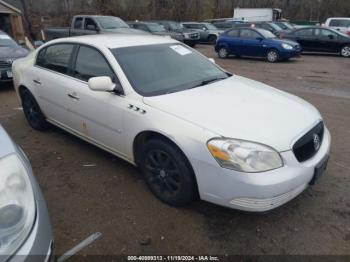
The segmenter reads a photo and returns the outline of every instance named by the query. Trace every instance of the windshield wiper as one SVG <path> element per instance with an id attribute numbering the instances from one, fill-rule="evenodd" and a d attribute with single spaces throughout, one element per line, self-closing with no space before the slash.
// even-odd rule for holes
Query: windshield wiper
<path id="1" fill-rule="evenodd" d="M 227 79 L 229 77 L 217 77 L 215 78 L 209 79 L 202 81 L 198 84 L 189 88 L 190 89 L 191 89 L 203 86 L 216 82 Z"/>

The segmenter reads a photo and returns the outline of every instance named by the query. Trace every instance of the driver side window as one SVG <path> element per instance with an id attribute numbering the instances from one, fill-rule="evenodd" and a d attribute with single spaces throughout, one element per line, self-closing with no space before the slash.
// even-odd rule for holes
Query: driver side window
<path id="1" fill-rule="evenodd" d="M 97 30 L 98 26 L 97 28 L 97 25 L 93 19 L 89 18 L 85 18 L 85 24 L 84 29 L 89 30 Z"/>
<path id="2" fill-rule="evenodd" d="M 112 81 L 116 79 L 115 75 L 113 71 L 104 56 L 100 52 L 93 48 L 85 46 L 80 46 L 78 54 L 76 60 L 74 72 L 73 76 L 81 80 L 88 82 L 90 78 L 95 77 L 102 76 L 106 76 L 111 77 Z"/>

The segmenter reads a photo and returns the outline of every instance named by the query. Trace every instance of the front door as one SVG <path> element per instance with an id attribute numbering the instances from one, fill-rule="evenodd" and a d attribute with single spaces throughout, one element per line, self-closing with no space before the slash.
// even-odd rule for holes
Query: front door
<path id="1" fill-rule="evenodd" d="M 241 29 L 240 37 L 241 39 L 241 44 L 243 52 L 243 54 L 241 55 L 248 56 L 259 57 L 264 56 L 264 50 L 263 37 L 258 33 L 254 30 L 250 29 Z"/>
<path id="2" fill-rule="evenodd" d="M 72 75 L 76 82 L 69 87 L 70 102 L 68 111 L 72 114 L 70 126 L 78 133 L 82 136 L 97 143 L 110 150 L 118 153 L 125 152 L 123 140 L 122 138 L 124 129 L 123 126 L 123 112 L 128 108 L 124 97 L 108 92 L 98 92 L 90 90 L 88 86 L 88 81 L 91 77 L 106 76 L 111 77 L 115 82 L 119 81 L 103 54 L 94 48 L 86 46 L 80 46 L 77 54 L 74 69 Z"/>
<path id="3" fill-rule="evenodd" d="M 338 34 L 330 30 L 326 29 L 316 29 L 315 32 L 316 37 L 319 42 L 318 47 L 320 52 L 339 52 L 340 50 L 340 46 L 338 43 Z"/>

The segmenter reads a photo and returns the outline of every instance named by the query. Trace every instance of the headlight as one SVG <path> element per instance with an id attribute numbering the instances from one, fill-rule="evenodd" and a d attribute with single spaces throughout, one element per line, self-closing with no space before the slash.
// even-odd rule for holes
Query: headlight
<path id="1" fill-rule="evenodd" d="M 30 180 L 26 169 L 22 162 L 17 155 L 13 154 L 1 159 L 0 160 L 0 254 L 9 255 L 14 253 L 22 244 L 30 232 L 34 222 L 35 216 L 35 205 L 34 196 Z"/>
<path id="2" fill-rule="evenodd" d="M 279 168 L 283 166 L 283 162 L 279 153 L 273 149 L 267 146 L 260 144 L 252 142 L 240 140 L 232 139 L 218 139 L 211 139 L 207 144 L 209 150 L 213 156 L 223 168 L 232 169 L 241 172 L 252 173 L 263 172 Z"/>
<path id="3" fill-rule="evenodd" d="M 283 43 L 282 46 L 284 49 L 289 50 L 293 50 L 293 46 L 289 44 Z"/>

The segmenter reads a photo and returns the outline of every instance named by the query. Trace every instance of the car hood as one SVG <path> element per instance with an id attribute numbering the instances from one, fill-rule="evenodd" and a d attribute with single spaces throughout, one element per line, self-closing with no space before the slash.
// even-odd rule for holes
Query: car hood
<path id="1" fill-rule="evenodd" d="M 149 33 L 144 31 L 131 28 L 118 28 L 116 29 L 105 29 L 104 32 L 107 33 L 111 33 L 128 34 L 134 34 L 149 35 Z"/>
<path id="2" fill-rule="evenodd" d="M 26 49 L 19 46 L 15 47 L 0 47 L 0 59 L 15 59 L 24 57 L 28 55 L 29 53 L 30 52 Z"/>
<path id="3" fill-rule="evenodd" d="M 273 88 L 261 83 L 238 76 L 233 76 L 228 79 L 197 88 L 175 93 L 154 97 L 144 97 L 144 103 L 150 106 L 168 113 L 204 128 L 224 137 L 242 139 L 261 143 L 272 147 L 281 152 L 291 150 L 292 144 L 301 134 L 305 133 L 315 125 L 322 119 L 320 114 L 312 105 L 297 97 Z"/>

